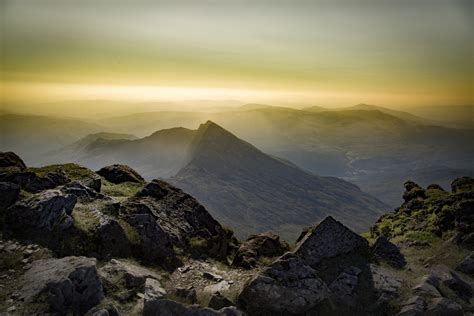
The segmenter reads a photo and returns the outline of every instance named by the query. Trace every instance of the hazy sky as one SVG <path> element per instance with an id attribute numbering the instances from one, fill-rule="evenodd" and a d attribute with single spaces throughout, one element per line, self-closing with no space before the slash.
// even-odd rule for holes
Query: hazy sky
<path id="1" fill-rule="evenodd" d="M 228 0 L 210 1 L 92 1 L 0 0 L 1 22 L 1 91 L 3 100 L 49 100 L 94 98 L 143 100 L 193 98 L 225 99 L 303 101 L 317 105 L 349 105 L 363 102 L 383 105 L 472 104 L 474 79 L 473 48 L 473 1 L 448 0 L 298 1 L 232 1 Z"/>

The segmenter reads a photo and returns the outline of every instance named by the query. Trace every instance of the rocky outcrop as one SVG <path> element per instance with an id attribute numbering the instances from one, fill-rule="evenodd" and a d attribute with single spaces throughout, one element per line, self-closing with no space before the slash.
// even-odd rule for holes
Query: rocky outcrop
<path id="1" fill-rule="evenodd" d="M 102 197 L 101 194 L 87 186 L 78 181 L 71 181 L 73 182 L 66 183 L 61 189 L 62 192 L 69 194 L 75 195 L 78 199 L 85 200 L 89 200 Z"/>
<path id="2" fill-rule="evenodd" d="M 258 257 L 274 257 L 279 256 L 289 250 L 289 246 L 286 242 L 282 240 L 276 235 L 270 232 L 250 236 L 239 248 L 233 260 L 232 266 L 241 267 L 248 269 L 252 268 L 258 265 Z"/>
<path id="3" fill-rule="evenodd" d="M 148 240 L 153 244 L 159 234 L 161 240 L 160 247 L 170 244 L 165 239 L 169 240 L 171 244 L 197 256 L 206 255 L 217 258 L 226 258 L 228 251 L 228 236 L 220 224 L 212 217 L 202 205 L 192 197 L 181 190 L 163 181 L 155 180 L 148 183 L 132 198 L 123 203 L 120 209 L 120 216 L 127 219 L 134 227 L 142 227 L 140 234 L 144 241 Z M 150 238 L 144 238 L 153 234 L 158 235 Z M 147 227 L 147 231 L 142 230 Z"/>
<path id="4" fill-rule="evenodd" d="M 466 176 L 455 179 L 456 180 L 452 180 L 451 187 L 453 193 L 457 193 L 469 191 L 473 191 L 474 189 L 474 179 L 470 177 Z"/>
<path id="5" fill-rule="evenodd" d="M 20 188 L 21 187 L 16 184 L 7 182 L 0 182 L 0 211 L 4 210 L 6 209 L 17 201 L 20 192 Z"/>
<path id="6" fill-rule="evenodd" d="M 368 242 L 359 235 L 353 232 L 342 224 L 329 216 L 313 229 L 309 231 L 307 235 L 301 240 L 294 251 L 295 254 L 303 258 L 307 264 L 316 269 L 320 266 L 322 262 L 342 256 L 349 256 L 353 255 L 360 256 L 366 256 L 369 252 Z"/>
<path id="7" fill-rule="evenodd" d="M 67 176 L 65 172 L 61 170 L 56 170 L 49 172 L 44 176 L 36 176 L 32 177 L 28 183 L 26 184 L 25 189 L 30 192 L 39 192 L 44 190 L 56 188 L 57 186 L 66 184 L 71 181 Z"/>
<path id="8" fill-rule="evenodd" d="M 53 231 L 62 231 L 72 226 L 73 222 L 71 214 L 76 202 L 76 197 L 73 195 L 68 195 L 56 190 L 48 190 L 37 194 L 25 201 L 20 201 L 8 208 L 5 218 L 5 228 L 7 232 L 20 236 L 25 234 L 31 236 L 36 233 L 44 233 L 48 234 Z"/>
<path id="9" fill-rule="evenodd" d="M 397 246 L 392 243 L 384 236 L 377 237 L 377 239 L 372 249 L 374 255 L 378 260 L 383 261 L 396 268 L 401 268 L 405 266 L 406 262 L 404 256 L 400 252 Z"/>
<path id="10" fill-rule="evenodd" d="M 25 170 L 26 166 L 22 159 L 19 156 L 12 152 L 0 152 L 0 168 L 16 168 L 19 170 Z"/>
<path id="11" fill-rule="evenodd" d="M 302 314 L 314 308 L 321 302 L 329 297 L 329 290 L 326 285 L 318 276 L 315 270 L 305 263 L 303 259 L 296 255 L 288 253 L 268 267 L 245 287 L 239 297 L 240 302 L 250 311 L 255 313 L 296 314 Z"/>
<path id="12" fill-rule="evenodd" d="M 132 182 L 139 183 L 144 182 L 144 179 L 134 170 L 128 166 L 125 165 L 115 164 L 110 166 L 104 167 L 96 172 L 103 177 L 108 181 L 117 184 L 125 182 Z"/>
<path id="13" fill-rule="evenodd" d="M 32 267 L 26 272 L 21 281 L 21 286 L 20 295 L 22 300 L 27 303 L 38 303 L 44 300 L 48 303 L 50 310 L 49 312 L 61 314 L 83 314 L 93 307 L 100 303 L 104 296 L 103 294 L 102 285 L 97 273 L 96 260 L 91 258 L 81 257 L 65 257 L 60 259 L 49 259 L 39 260 L 32 263 Z"/>
<path id="14" fill-rule="evenodd" d="M 95 233 L 97 248 L 97 257 L 102 258 L 110 258 L 114 257 L 118 258 L 122 258 L 131 256 L 132 252 L 130 242 L 127 237 L 125 232 L 121 225 L 114 219 L 107 216 L 104 216 L 100 221 L 99 225 L 96 230 Z"/>

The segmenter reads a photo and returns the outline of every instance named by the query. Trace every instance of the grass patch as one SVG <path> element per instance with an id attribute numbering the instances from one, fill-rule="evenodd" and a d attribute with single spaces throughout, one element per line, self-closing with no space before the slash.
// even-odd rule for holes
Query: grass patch
<path id="1" fill-rule="evenodd" d="M 132 245 L 138 245 L 141 243 L 141 239 L 138 233 L 137 232 L 129 223 L 122 219 L 118 219 L 117 221 L 124 231 L 125 235 Z"/>
<path id="2" fill-rule="evenodd" d="M 74 226 L 78 229 L 84 232 L 89 235 L 92 235 L 96 228 L 99 224 L 99 219 L 92 214 L 92 210 L 95 206 L 77 203 L 71 215 L 74 220 Z"/>
<path id="3" fill-rule="evenodd" d="M 202 249 L 207 247 L 207 240 L 201 237 L 191 237 L 188 242 L 189 246 L 193 249 Z"/>
<path id="4" fill-rule="evenodd" d="M 116 184 L 110 182 L 102 178 L 102 183 L 101 192 L 110 196 L 121 198 L 127 198 L 136 194 L 143 185 L 142 183 L 127 182 Z"/>

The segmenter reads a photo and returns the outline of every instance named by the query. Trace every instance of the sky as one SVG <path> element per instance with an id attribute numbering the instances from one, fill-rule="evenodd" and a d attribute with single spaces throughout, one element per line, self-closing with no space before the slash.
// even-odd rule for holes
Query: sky
<path id="1" fill-rule="evenodd" d="M 469 0 L 363 0 L 264 1 L 254 0 L 185 1 L 57 0 L 0 0 L 0 58 L 0 96 L 2 102 L 39 102 L 90 99 L 127 100 L 179 100 L 183 99 L 238 100 L 253 102 L 288 102 L 326 106 L 342 106 L 364 103 L 392 106 L 473 104 L 474 73 L 473 52 L 473 2 Z"/>

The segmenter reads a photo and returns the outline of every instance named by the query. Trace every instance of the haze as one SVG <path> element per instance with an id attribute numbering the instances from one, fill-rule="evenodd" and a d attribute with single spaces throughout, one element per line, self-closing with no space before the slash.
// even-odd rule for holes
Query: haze
<path id="1" fill-rule="evenodd" d="M 1 96 L 4 109 L 19 110 L 26 105 L 68 100 L 179 101 L 194 99 L 219 101 L 236 100 L 243 102 L 270 102 L 275 105 L 301 106 L 305 105 L 346 106 L 364 102 L 396 108 L 419 105 L 453 105 L 472 104 L 473 73 L 472 60 L 472 1 L 358 1 L 275 1 L 80 1 L 2 1 L 1 5 Z M 38 113 L 45 107 L 37 106 Z"/>

